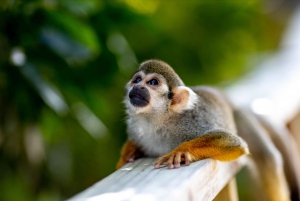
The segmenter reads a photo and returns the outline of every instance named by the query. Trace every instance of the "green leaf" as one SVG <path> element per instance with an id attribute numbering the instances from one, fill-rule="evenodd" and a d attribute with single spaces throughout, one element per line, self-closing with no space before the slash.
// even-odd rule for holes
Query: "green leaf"
<path id="1" fill-rule="evenodd" d="M 64 13 L 57 11 L 52 11 L 47 13 L 47 15 L 49 19 L 51 24 L 57 27 L 65 32 L 71 37 L 89 48 L 95 54 L 100 54 L 101 47 L 100 46 L 100 41 L 99 41 L 94 29 L 87 23 L 83 22 L 79 19 L 66 13 Z"/>

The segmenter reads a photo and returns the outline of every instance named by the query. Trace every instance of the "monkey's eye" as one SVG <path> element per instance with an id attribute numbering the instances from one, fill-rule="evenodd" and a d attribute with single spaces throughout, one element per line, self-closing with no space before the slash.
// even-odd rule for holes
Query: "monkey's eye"
<path id="1" fill-rule="evenodd" d="M 147 82 L 149 85 L 158 85 L 158 81 L 155 79 L 153 79 Z"/>
<path id="2" fill-rule="evenodd" d="M 137 77 L 133 82 L 134 83 L 138 83 L 142 80 L 141 77 Z"/>

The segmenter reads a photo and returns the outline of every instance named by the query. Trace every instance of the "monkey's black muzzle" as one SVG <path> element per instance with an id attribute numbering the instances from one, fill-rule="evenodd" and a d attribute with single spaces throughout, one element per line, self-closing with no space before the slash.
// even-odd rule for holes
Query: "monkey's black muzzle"
<path id="1" fill-rule="evenodd" d="M 148 105 L 150 98 L 150 94 L 147 88 L 146 88 L 142 86 L 134 86 L 130 92 L 129 93 L 130 103 L 135 106 L 138 107 L 143 107 L 147 105 Z"/>

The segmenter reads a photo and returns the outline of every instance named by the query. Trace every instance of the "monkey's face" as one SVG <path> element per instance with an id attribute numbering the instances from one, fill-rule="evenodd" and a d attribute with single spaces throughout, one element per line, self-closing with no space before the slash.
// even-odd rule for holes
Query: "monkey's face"
<path id="1" fill-rule="evenodd" d="M 127 108 L 128 114 L 137 114 L 141 113 L 150 114 L 156 114 L 153 116 L 158 117 L 155 115 L 170 114 L 173 112 L 180 113 L 186 110 L 194 108 L 198 100 L 198 96 L 190 88 L 186 87 L 179 77 L 171 67 L 167 64 L 161 61 L 155 60 L 150 60 L 144 62 L 140 65 L 139 70 L 132 78 L 127 84 L 125 88 L 126 94 L 125 100 L 124 102 Z"/>
<path id="2" fill-rule="evenodd" d="M 142 71 L 138 71 L 127 84 L 125 88 L 126 90 L 125 104 L 129 112 L 140 113 L 159 113 L 165 111 L 168 107 L 170 103 L 170 99 L 168 98 L 169 90 L 165 78 L 161 75 L 154 73 L 146 74 Z"/>

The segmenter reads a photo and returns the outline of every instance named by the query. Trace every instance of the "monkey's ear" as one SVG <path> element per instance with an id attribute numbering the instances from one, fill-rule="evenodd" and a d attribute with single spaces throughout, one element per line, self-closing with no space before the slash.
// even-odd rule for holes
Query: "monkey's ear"
<path id="1" fill-rule="evenodd" d="M 170 109 L 174 111 L 179 113 L 185 110 L 192 109 L 195 105 L 198 99 L 198 95 L 189 88 L 184 86 L 180 86 L 172 90 L 172 92 L 173 94 L 171 102 Z"/>

